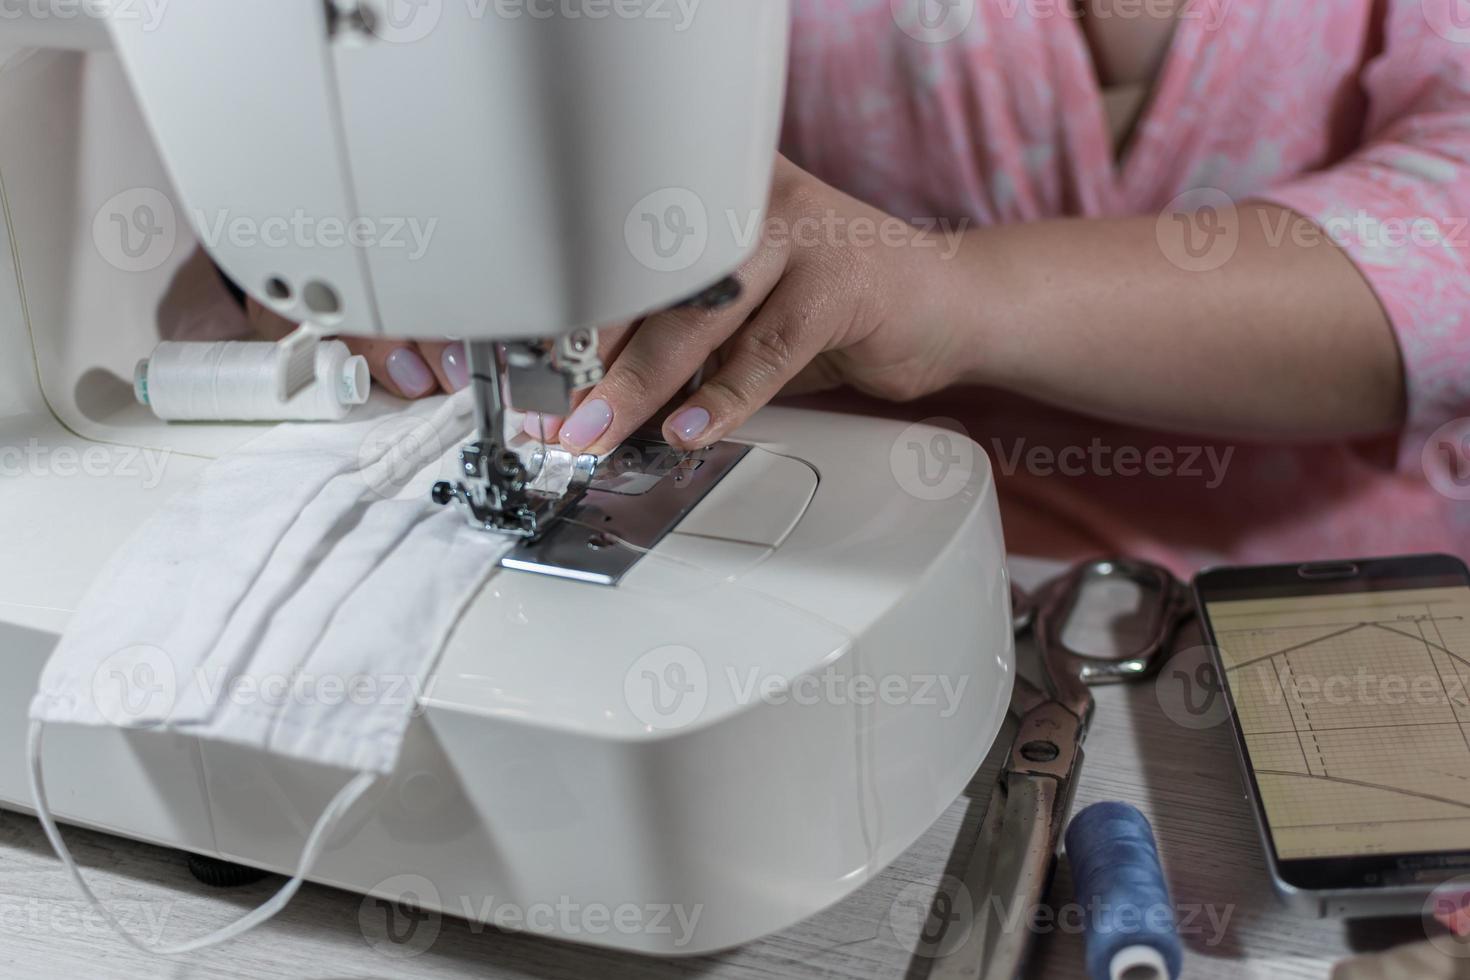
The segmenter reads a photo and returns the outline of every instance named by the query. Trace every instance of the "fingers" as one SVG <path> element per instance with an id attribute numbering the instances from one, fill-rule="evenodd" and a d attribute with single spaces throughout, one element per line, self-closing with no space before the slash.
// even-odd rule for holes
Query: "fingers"
<path id="1" fill-rule="evenodd" d="M 641 322 L 600 329 L 598 335 L 599 355 L 604 365 L 611 365 L 620 354 Z M 522 428 L 527 434 L 543 443 L 557 443 L 559 433 L 565 422 L 565 417 L 558 415 L 545 415 L 535 412 L 527 412 Z M 574 393 L 571 404 L 573 410 L 587 398 L 592 389 Z"/>
<path id="2" fill-rule="evenodd" d="M 436 378 L 438 385 L 443 391 L 452 393 L 467 387 L 469 383 L 469 374 L 467 356 L 463 342 L 430 342 L 420 341 L 417 345 L 417 350 Z"/>
<path id="3" fill-rule="evenodd" d="M 709 311 L 677 310 L 648 318 L 633 336 L 610 367 L 604 380 L 591 391 L 558 431 L 561 445 L 576 452 L 603 452 L 618 445 L 678 392 L 680 386 L 697 372 L 712 349 L 725 341 L 742 322 L 735 316 L 712 315 Z"/>
<path id="4" fill-rule="evenodd" d="M 669 402 L 702 367 L 711 354 L 732 337 L 779 283 L 789 252 L 785 247 L 764 248 L 741 271 L 742 296 L 728 307 L 717 310 L 682 308 L 650 316 L 632 333 L 602 380 L 564 423 L 557 436 L 563 446 L 576 452 L 602 453 L 612 450 Z"/>
<path id="5" fill-rule="evenodd" d="M 353 353 L 361 355 L 367 360 L 373 379 L 395 395 L 408 399 L 421 398 L 440 391 L 441 381 L 415 344 L 409 341 L 350 337 L 342 338 Z"/>
<path id="6" fill-rule="evenodd" d="M 528 435 L 544 444 L 556 444 L 559 431 L 565 421 L 562 416 L 552 415 L 535 412 L 527 412 L 523 424 L 523 431 Z"/>
<path id="7" fill-rule="evenodd" d="M 352 352 L 366 358 L 375 381 L 399 397 L 417 399 L 442 391 L 455 393 L 469 385 L 468 361 L 462 342 L 421 342 L 345 336 L 340 338 Z M 296 324 L 247 297 L 246 314 L 253 332 L 264 340 L 277 341 L 294 331 Z"/>
<path id="8" fill-rule="evenodd" d="M 459 391 L 469 386 L 470 380 L 469 362 L 464 341 L 455 341 L 446 345 L 440 357 L 443 373 L 443 380 L 447 382 L 449 391 Z"/>
<path id="9" fill-rule="evenodd" d="M 663 438 L 678 449 L 693 450 L 710 446 L 745 422 L 754 412 L 781 393 L 825 349 L 831 333 L 820 328 L 825 319 L 809 308 L 812 291 L 788 278 L 779 286 L 752 321 L 731 340 L 724 363 L 691 398 L 670 414 L 663 427 Z"/>

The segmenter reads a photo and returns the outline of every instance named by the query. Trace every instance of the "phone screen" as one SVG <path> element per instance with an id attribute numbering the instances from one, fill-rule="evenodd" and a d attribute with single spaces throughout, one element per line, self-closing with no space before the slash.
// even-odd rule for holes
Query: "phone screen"
<path id="1" fill-rule="evenodd" d="M 1201 575 L 1199 596 L 1255 790 L 1279 862 L 1461 852 L 1470 847 L 1470 586 L 1462 570 L 1425 569 L 1426 559 L 1383 560 L 1343 566 L 1363 569 L 1354 577 L 1311 582 L 1281 568 L 1262 569 L 1254 582 L 1248 568 Z"/>

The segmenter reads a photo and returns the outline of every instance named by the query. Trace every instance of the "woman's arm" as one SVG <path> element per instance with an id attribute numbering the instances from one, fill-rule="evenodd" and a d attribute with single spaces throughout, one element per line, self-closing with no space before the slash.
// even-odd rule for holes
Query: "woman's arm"
<path id="1" fill-rule="evenodd" d="M 1254 439 L 1327 440 L 1400 432 L 1403 451 L 1417 464 L 1423 435 L 1470 410 L 1470 61 L 1470 30 L 1452 16 L 1454 0 L 1386 4 L 1383 15 L 1384 50 L 1366 66 L 1361 80 L 1370 108 L 1360 147 L 1347 159 L 1210 215 L 1088 219 L 971 230 L 955 249 L 934 247 L 933 233 L 866 245 L 840 231 L 889 219 L 783 161 L 778 169 L 771 214 L 781 224 L 813 219 L 839 231 L 808 248 L 767 242 L 744 273 L 748 292 L 739 308 L 712 314 L 659 315 L 614 338 L 609 376 L 560 433 L 572 448 L 607 449 L 659 410 L 712 351 L 723 363 L 695 395 L 677 404 L 663 428 L 671 443 L 694 449 L 722 438 L 779 391 L 846 384 L 883 397 L 906 400 L 959 381 L 993 385 L 1088 413 L 1155 427 Z M 1214 232 L 1232 233 L 1223 262 Z M 1205 261 L 1183 247 L 1192 230 Z"/>
<path id="2" fill-rule="evenodd" d="M 1425 0 L 1382 7 L 1383 50 L 1364 68 L 1361 81 L 1369 108 L 1361 145 L 1345 161 L 1262 192 L 1214 227 L 1239 228 L 1233 243 L 1208 240 L 1209 224 L 1181 225 L 1173 216 L 1059 223 L 978 231 L 965 244 L 978 280 L 992 297 L 994 325 L 967 318 L 985 341 L 964 375 L 1101 415 L 1158 426 L 1187 427 L 1216 434 L 1282 438 L 1348 437 L 1398 429 L 1404 432 L 1403 449 L 1416 467 L 1423 436 L 1449 420 L 1470 413 L 1470 28 L 1453 12 L 1457 0 Z M 1194 231 L 1199 248 L 1236 249 L 1227 261 L 1195 262 L 1184 250 L 1184 233 Z M 964 307 L 975 300 L 963 287 L 947 296 Z M 961 307 L 939 313 L 941 317 L 965 316 Z"/>
<path id="3" fill-rule="evenodd" d="M 920 292 L 934 304 L 924 315 L 956 326 L 960 380 L 1008 389 L 1076 411 L 1151 428 L 1251 439 L 1331 439 L 1382 434 L 1400 426 L 1404 412 L 1403 370 L 1392 330 L 1378 300 L 1348 257 L 1305 219 L 1274 205 L 1246 204 L 1234 210 L 1140 218 L 1059 221 L 973 231 L 950 268 L 930 268 L 937 287 Z M 1194 257 L 1184 249 L 1186 235 L 1193 241 Z"/>
<path id="4" fill-rule="evenodd" d="M 630 333 L 612 333 L 614 370 L 594 395 L 610 405 L 611 425 L 591 437 L 599 449 L 614 444 L 660 407 L 717 346 L 728 364 L 694 403 L 711 412 L 710 441 L 734 428 L 781 389 L 808 391 L 847 383 L 880 396 L 903 401 L 959 382 L 997 387 L 1088 414 L 1158 429 L 1252 439 L 1323 439 L 1381 434 L 1401 424 L 1404 408 L 1403 368 L 1388 320 L 1369 286 L 1345 254 L 1305 219 L 1275 205 L 1249 204 L 1194 227 L 1167 217 L 1060 221 L 969 230 L 958 243 L 917 232 L 900 239 L 851 233 L 859 221 L 900 223 L 829 189 L 784 162 L 773 209 L 776 226 L 790 229 L 801 220 L 839 230 L 835 237 L 790 235 L 768 244 L 742 273 L 750 293 L 734 311 L 678 311 L 646 321 L 635 344 Z M 421 395 L 389 370 L 403 343 L 358 338 L 358 351 L 371 356 L 378 380 L 411 397 Z M 445 345 L 424 345 L 424 363 L 445 365 L 443 378 L 426 375 L 425 389 L 463 387 L 463 359 L 450 365 Z M 1232 252 L 1219 268 L 1201 272 L 1181 249 L 1187 233 L 1214 258 Z M 283 335 L 292 326 L 251 302 L 251 322 L 267 337 Z M 762 324 L 756 333 L 736 330 L 747 317 Z M 684 435 L 674 423 L 671 442 Z M 686 370 L 662 370 L 683 361 Z"/>
<path id="5" fill-rule="evenodd" d="M 1394 333 L 1373 291 L 1350 259 L 1311 223 L 1275 205 L 1249 204 L 1208 215 L 1069 220 L 971 230 L 953 243 L 931 229 L 875 234 L 909 226 L 844 195 L 783 160 L 778 167 L 766 241 L 740 274 L 746 292 L 735 306 L 719 311 L 679 310 L 650 317 L 631 330 L 613 331 L 606 351 L 608 374 L 567 421 L 531 419 L 530 425 L 577 451 L 608 451 L 664 406 L 712 354 L 720 362 L 697 393 L 672 409 L 664 423 L 664 436 L 674 444 L 695 449 L 723 438 L 775 395 L 848 385 L 889 400 L 909 400 L 960 382 L 998 387 L 1089 414 L 1156 428 L 1252 439 L 1319 440 L 1387 434 L 1403 421 L 1405 385 Z M 1206 251 L 1203 266 L 1181 246 L 1187 230 Z M 821 230 L 810 237 L 768 232 L 802 227 Z"/>

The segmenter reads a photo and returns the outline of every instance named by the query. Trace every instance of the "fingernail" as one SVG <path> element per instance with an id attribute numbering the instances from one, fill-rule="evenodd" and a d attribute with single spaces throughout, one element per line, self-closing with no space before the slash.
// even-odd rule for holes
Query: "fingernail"
<path id="1" fill-rule="evenodd" d="M 670 431 L 687 444 L 699 438 L 707 429 L 711 419 L 710 414 L 706 409 L 698 407 L 691 407 L 683 410 L 670 419 L 669 424 Z"/>
<path id="2" fill-rule="evenodd" d="M 563 445 L 575 449 L 585 448 L 593 444 L 610 426 L 613 416 L 611 406 L 604 399 L 592 399 L 579 406 L 561 429 L 559 439 Z"/>
<path id="3" fill-rule="evenodd" d="M 416 398 L 429 392 L 436 385 L 436 379 L 420 355 L 409 348 L 399 348 L 390 353 L 386 359 L 386 367 L 389 377 L 404 395 L 410 398 Z"/>
<path id="4" fill-rule="evenodd" d="M 449 381 L 454 390 L 458 391 L 468 386 L 470 380 L 466 352 L 462 342 L 455 342 L 448 345 L 444 350 L 442 356 L 442 366 L 444 374 Z"/>
<path id="5" fill-rule="evenodd" d="M 555 439 L 563 423 L 562 417 L 534 412 L 527 412 L 523 424 L 524 432 L 534 438 L 550 440 Z"/>

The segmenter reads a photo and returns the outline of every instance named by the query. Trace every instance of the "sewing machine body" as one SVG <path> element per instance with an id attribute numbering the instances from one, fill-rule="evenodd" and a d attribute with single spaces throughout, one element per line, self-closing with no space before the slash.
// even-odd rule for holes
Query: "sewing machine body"
<path id="1" fill-rule="evenodd" d="M 966 442 L 937 485 L 913 479 L 913 447 L 929 445 L 933 429 L 770 408 L 733 438 L 738 461 L 614 587 L 500 569 L 470 606 L 424 685 L 403 690 L 418 706 L 398 771 L 350 816 L 315 868 L 314 880 L 447 914 L 601 946 L 678 956 L 727 947 L 787 926 L 854 891 L 917 838 L 957 796 L 985 756 L 1005 716 L 1014 664 L 1008 589 L 995 491 L 984 454 Z M 165 425 L 132 399 L 133 362 L 157 340 L 156 305 L 196 239 L 181 220 L 160 254 L 107 247 L 116 200 L 186 213 L 113 53 L 46 52 L 0 68 L 0 220 L 0 643 L 10 680 L 0 688 L 0 805 L 25 811 L 24 720 L 41 667 L 103 561 L 206 464 L 260 431 L 247 425 Z M 46 737 L 46 780 L 61 820 L 280 872 L 293 868 L 305 832 L 347 774 L 183 737 L 59 726 Z M 627 265 L 622 213 L 573 227 L 540 213 L 517 217 L 559 227 L 526 262 L 545 268 L 510 334 L 555 331 L 591 315 L 652 308 L 732 270 L 743 246 L 710 242 L 710 264 L 661 278 Z M 355 323 L 453 334 L 433 297 L 410 294 L 410 307 L 363 298 L 379 315 Z M 331 281 L 344 315 L 361 309 L 353 282 L 392 283 L 395 271 L 359 268 Z M 757 45 L 784 18 L 721 22 L 716 12 L 707 25 Z M 749 201 L 748 160 L 702 193 Z M 236 267 L 249 277 L 287 253 L 245 249 Z M 479 265 L 459 286 L 474 291 L 498 274 Z M 297 254 L 289 268 L 336 268 Z M 649 154 L 664 159 L 685 148 L 661 146 Z M 96 40 L 65 29 L 66 45 Z M 617 249 L 598 243 L 616 224 Z M 673 169 L 651 186 L 678 186 Z M 236 141 L 242 160 L 259 145 Z"/>
<path id="2" fill-rule="evenodd" d="M 423 687 L 401 687 L 420 702 L 396 774 L 356 810 L 317 865 L 313 880 L 489 924 L 656 955 L 690 955 L 725 948 L 792 925 L 861 887 L 923 833 L 972 778 L 1001 726 L 1012 689 L 1013 652 L 998 513 L 982 454 L 968 490 L 940 502 L 916 499 L 889 477 L 889 453 L 896 440 L 932 435 L 893 424 L 773 408 L 739 435 L 752 447 L 725 483 L 614 588 L 501 569 L 470 607 Z M 281 872 L 292 869 L 307 829 L 348 774 L 188 738 L 59 726 L 48 734 L 45 763 L 54 806 L 62 821 Z M 86 583 L 114 547 L 204 461 L 171 463 L 165 484 L 140 494 L 137 479 L 28 477 L 8 488 L 0 531 L 12 545 L 0 570 L 0 632 L 11 680 L 0 692 L 0 805 L 25 811 L 24 718 L 39 672 Z M 96 447 L 39 416 L 10 418 L 55 446 Z M 76 505 L 99 494 L 116 502 L 78 522 Z M 607 924 L 618 909 L 632 909 L 629 928 Z M 537 911 L 564 907 L 572 912 L 537 919 Z M 365 902 L 364 924 L 383 918 Z"/>

